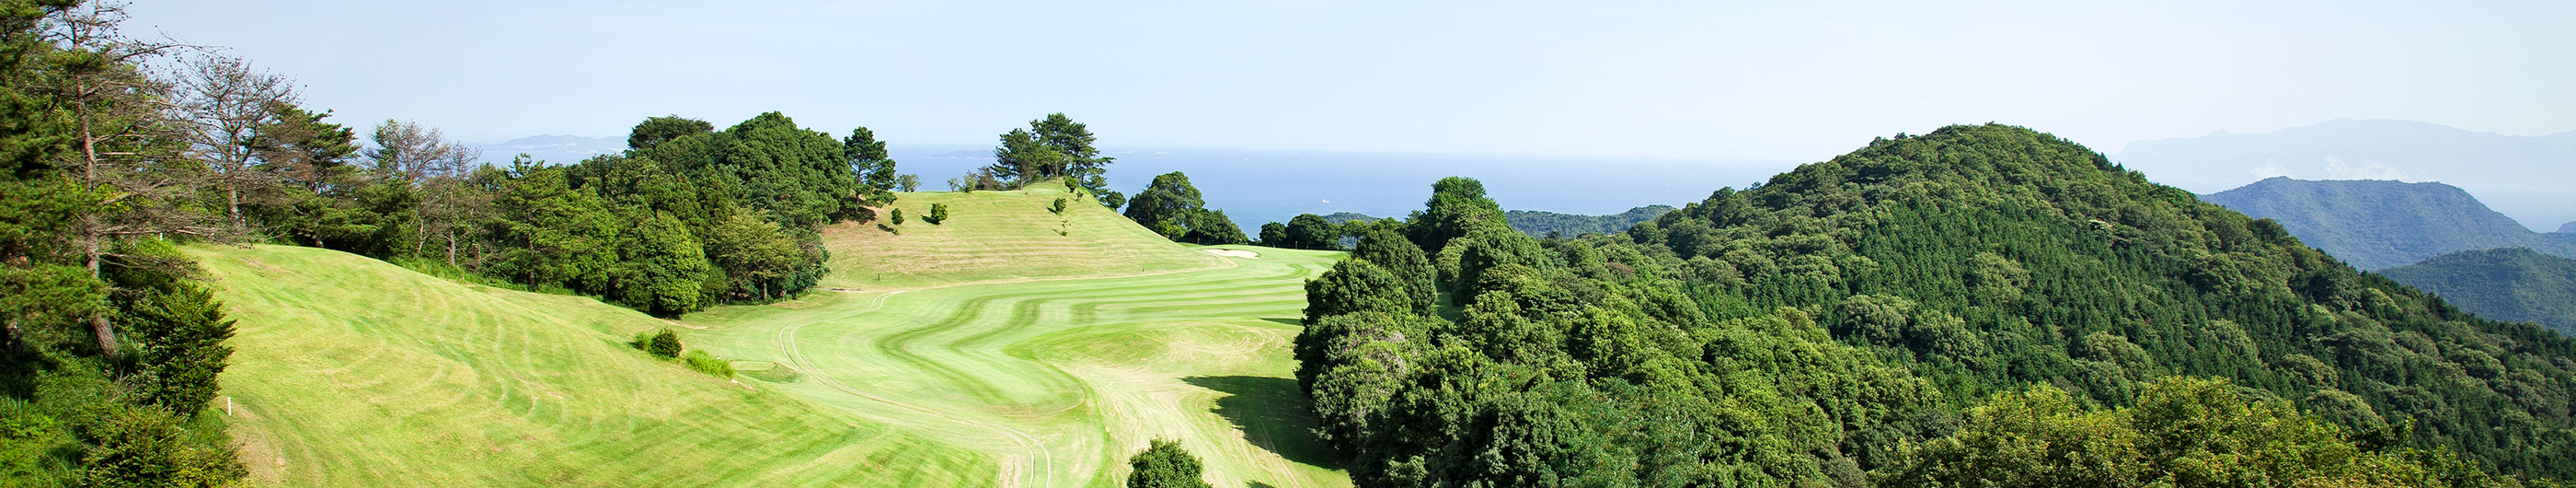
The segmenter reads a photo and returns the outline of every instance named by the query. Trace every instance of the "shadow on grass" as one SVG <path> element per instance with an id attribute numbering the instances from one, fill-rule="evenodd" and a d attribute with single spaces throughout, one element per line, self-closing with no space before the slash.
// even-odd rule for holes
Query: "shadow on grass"
<path id="1" fill-rule="evenodd" d="M 1312 410 L 1311 401 L 1294 379 L 1245 376 L 1185 377 L 1186 383 L 1228 394 L 1216 400 L 1214 413 L 1226 418 L 1246 433 L 1247 440 L 1290 461 L 1331 469 L 1340 469 L 1344 459 L 1313 433 L 1318 421 Z"/>
<path id="2" fill-rule="evenodd" d="M 1261 320 L 1285 325 L 1302 327 L 1304 324 L 1301 319 L 1293 318 L 1262 318 Z"/>

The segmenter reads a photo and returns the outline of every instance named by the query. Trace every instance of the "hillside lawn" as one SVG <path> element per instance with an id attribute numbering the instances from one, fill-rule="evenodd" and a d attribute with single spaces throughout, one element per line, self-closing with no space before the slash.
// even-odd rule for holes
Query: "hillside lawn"
<path id="1" fill-rule="evenodd" d="M 879 218 L 868 223 L 846 222 L 827 228 L 824 235 L 834 273 L 824 278 L 822 287 L 850 289 L 896 289 L 961 283 L 1130 274 L 1225 267 L 1225 260 L 1203 253 L 1191 252 L 1085 197 L 1076 197 L 1050 181 L 1024 190 L 1004 191 L 898 193 L 898 201 L 878 210 Z M 935 203 L 949 206 L 950 219 L 938 225 L 923 220 Z M 1055 198 L 1068 198 L 1068 209 L 1060 215 L 1047 211 Z M 907 219 L 900 226 L 883 217 L 900 208 Z"/>
<path id="2" fill-rule="evenodd" d="M 1045 210 L 1053 199 L 1068 195 L 1055 187 L 1030 191 L 900 194 L 907 221 L 891 234 L 873 224 L 836 226 L 825 235 L 833 250 L 838 291 L 817 292 L 797 302 L 757 307 L 721 307 L 687 317 L 683 337 L 720 355 L 753 364 L 778 364 L 797 373 L 774 386 L 883 423 L 985 454 L 1008 485 L 1042 487 L 1117 486 L 1126 476 L 1125 459 L 1156 437 L 1177 439 L 1207 463 L 1207 478 L 1218 486 L 1349 487 L 1335 455 L 1310 433 L 1315 421 L 1294 378 L 1290 349 L 1305 304 L 1302 283 L 1328 268 L 1343 253 L 1240 246 L 1185 246 L 1172 243 L 1103 208 L 1079 199 L 1061 217 Z M 950 205 L 951 221 L 936 226 L 914 219 L 934 202 Z M 901 256 L 934 257 L 938 266 L 917 266 Z M 1209 249 L 1250 252 L 1256 257 L 1219 257 Z M 1055 233 L 1063 221 L 1071 221 L 1069 236 Z"/>
<path id="3" fill-rule="evenodd" d="M 820 292 L 773 305 L 719 307 L 672 323 L 583 297 L 516 292 L 443 280 L 350 254 L 296 247 L 193 248 L 240 324 L 234 368 L 224 376 L 237 436 L 261 484 L 298 486 L 484 485 L 489 486 L 1116 486 L 1126 476 L 1125 459 L 1155 438 L 1174 438 L 1207 463 L 1207 478 L 1218 486 L 1349 487 L 1336 456 L 1310 433 L 1314 423 L 1288 350 L 1304 305 L 1302 282 L 1326 270 L 1342 253 L 1173 244 L 1097 205 L 1077 199 L 1061 217 L 1045 210 L 1062 189 L 901 194 L 905 225 L 844 224 L 825 231 L 835 273 Z M 649 357 L 622 344 L 635 333 L 675 328 L 689 346 L 731 359 L 745 373 L 726 381 Z M 917 220 L 934 201 L 952 207 L 944 226 Z M 1209 249 L 1251 252 L 1258 257 L 1221 257 Z"/>
<path id="4" fill-rule="evenodd" d="M 961 486 L 993 484 L 989 458 L 840 412 L 792 394 L 715 378 L 624 346 L 634 332 L 668 326 L 661 320 L 587 298 L 511 291 L 444 280 L 360 256 L 309 247 L 191 247 L 237 324 L 233 358 L 214 408 L 226 412 L 256 484 L 267 486 L 777 486 L 813 485 Z"/>

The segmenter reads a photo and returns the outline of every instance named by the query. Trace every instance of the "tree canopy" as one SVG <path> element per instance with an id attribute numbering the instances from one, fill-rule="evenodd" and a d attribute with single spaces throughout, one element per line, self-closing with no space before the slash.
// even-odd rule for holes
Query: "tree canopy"
<path id="1" fill-rule="evenodd" d="M 999 136 L 1001 144 L 994 149 L 995 162 L 983 168 L 971 183 L 976 188 L 1021 188 L 1047 179 L 1062 178 L 1095 195 L 1098 201 L 1111 208 L 1119 208 L 1127 198 L 1107 186 L 1106 169 L 1116 158 L 1101 155 L 1095 144 L 1097 139 L 1084 124 L 1074 121 L 1061 113 L 1053 113 L 1029 122 L 1028 128 L 1011 130 Z"/>
<path id="2" fill-rule="evenodd" d="M 1124 486 L 1130 488 L 1207 488 L 1211 486 L 1203 478 L 1203 465 L 1199 459 L 1182 448 L 1177 441 L 1162 439 L 1151 440 L 1148 448 L 1131 457 L 1128 464 L 1131 471 Z"/>
<path id="3" fill-rule="evenodd" d="M 1241 244 L 1249 241 L 1239 227 L 1220 211 L 1207 210 L 1201 194 L 1181 171 L 1156 176 L 1147 188 L 1139 191 L 1123 213 L 1126 217 L 1171 240 L 1199 244 Z"/>
<path id="4" fill-rule="evenodd" d="M 2054 136 L 1990 124 L 1884 139 L 1829 161 L 1802 166 L 1749 190 L 1728 189 L 1620 233 L 1543 240 L 1509 230 L 1470 179 L 1444 180 L 1404 233 L 1426 253 L 1437 306 L 1423 308 L 1399 264 L 1401 249 L 1371 242 L 1309 284 L 1307 329 L 1296 340 L 1300 384 L 1313 396 L 1325 440 L 1353 456 L 1350 471 L 1363 486 L 1510 486 L 1903 485 L 2036 486 L 2102 474 L 2111 485 L 2278 486 L 2301 482 L 2317 485 L 2489 486 L 2569 476 L 2568 450 L 2514 447 L 2569 445 L 2576 342 L 2533 326 L 2471 318 L 2434 297 L 2343 265 L 2288 235 L 2280 226 L 2203 203 Z M 2045 447 L 2089 457 L 2047 459 L 2024 451 Z M 2061 433 L 2074 445 L 2036 442 Z"/>

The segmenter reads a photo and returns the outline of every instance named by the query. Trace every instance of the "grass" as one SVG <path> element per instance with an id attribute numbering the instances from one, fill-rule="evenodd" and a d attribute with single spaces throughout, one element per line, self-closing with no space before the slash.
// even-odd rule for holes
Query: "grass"
<path id="1" fill-rule="evenodd" d="M 193 248 L 237 323 L 236 351 L 216 407 L 230 412 L 232 429 L 258 484 L 272 486 L 781 486 L 808 485 L 966 486 L 995 484 L 990 458 L 849 415 L 794 394 L 708 376 L 624 345 L 633 332 L 669 326 L 663 321 L 587 298 L 511 291 L 439 279 L 361 257 L 317 248 Z"/>
<path id="2" fill-rule="evenodd" d="M 1043 183 L 1026 190 L 1004 191 L 900 193 L 891 207 L 902 209 L 909 219 L 899 226 L 881 219 L 867 224 L 845 223 L 826 229 L 825 238 L 834 273 L 823 280 L 823 287 L 851 289 L 914 288 L 975 282 L 1109 275 L 1215 268 L 1224 266 L 1224 260 L 1173 243 L 1086 199 L 1076 198 L 1061 215 L 1047 211 L 1055 199 L 1070 196 L 1059 184 Z M 951 218 L 938 225 L 920 220 L 934 203 L 948 205 Z"/>
<path id="3" fill-rule="evenodd" d="M 1259 257 L 1220 257 L 1165 240 L 1102 208 L 1076 203 L 1059 215 L 1047 210 L 1062 189 L 1036 191 L 904 194 L 896 206 L 913 215 L 944 202 L 953 214 L 943 226 L 910 220 L 895 234 L 868 224 L 827 229 L 836 272 L 821 291 L 788 303 L 720 307 L 671 323 L 581 297 L 517 292 L 444 280 L 347 254 L 303 248 L 197 249 L 241 324 L 235 367 L 224 378 L 238 410 L 235 430 L 262 485 L 398 485 L 958 486 L 1063 487 L 1120 485 L 1127 459 L 1154 438 L 1176 438 L 1207 463 L 1207 478 L 1218 486 L 1349 487 L 1336 456 L 1313 436 L 1309 401 L 1295 385 L 1289 350 L 1304 303 L 1301 283 L 1330 266 L 1340 253 L 1227 246 Z M 626 346 L 638 331 L 676 329 L 703 369 L 736 371 L 729 381 Z"/>
<path id="4" fill-rule="evenodd" d="M 1310 432 L 1315 422 L 1294 379 L 1289 349 L 1303 305 L 1302 282 L 1326 269 L 1339 253 L 1225 246 L 1259 252 L 1259 259 L 1232 259 L 1234 266 L 1140 276 L 1044 279 L 877 292 L 821 293 L 787 306 L 725 307 L 689 317 L 692 340 L 725 356 L 778 363 L 796 369 L 804 378 L 775 386 L 866 417 L 1001 460 L 1001 475 L 1019 486 L 1115 486 L 1125 476 L 1124 460 L 1154 438 L 1176 438 L 1207 462 L 1208 478 L 1219 486 L 1348 487 L 1335 458 Z"/>

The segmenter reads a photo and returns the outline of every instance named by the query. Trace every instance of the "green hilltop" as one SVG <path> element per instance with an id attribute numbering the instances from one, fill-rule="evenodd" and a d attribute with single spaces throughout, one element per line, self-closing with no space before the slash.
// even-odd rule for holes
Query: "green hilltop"
<path id="1" fill-rule="evenodd" d="M 2461 189 L 2440 183 L 2411 183 L 2381 180 L 2345 180 L 2315 181 L 2275 177 L 2200 198 L 2256 218 L 2270 218 L 2307 243 L 2364 270 L 2379 270 L 2412 264 L 2434 256 L 2460 251 L 2523 246 L 2562 257 L 2576 256 L 2576 241 L 2560 240 L 2540 234 L 2491 209 Z"/>
<path id="2" fill-rule="evenodd" d="M 2576 337 L 2576 259 L 2549 255 L 2522 248 L 2504 248 L 2449 253 L 2406 266 L 2376 272 L 2404 284 L 2439 296 L 2462 309 L 2490 319 L 2533 322 Z"/>
<path id="3" fill-rule="evenodd" d="M 1301 382 L 1315 398 L 1325 438 L 1352 456 L 1352 477 L 1365 486 L 1659 485 L 2118 486 L 2514 486 L 2515 480 L 2576 477 L 2576 420 L 2567 408 L 2576 384 L 2576 340 L 2527 324 L 2481 320 L 2436 297 L 2354 268 L 2304 244 L 2275 221 L 2250 218 L 2149 180 L 2084 147 L 2025 128 L 1985 124 L 1877 140 L 1852 153 L 1794 169 L 1752 189 L 1728 189 L 1620 234 L 1542 241 L 1511 230 L 1473 180 L 1444 180 L 1406 238 L 1382 235 L 1361 249 L 1310 287 L 1310 326 L 1298 341 Z M 1442 299 L 1409 292 L 1437 285 Z"/>

